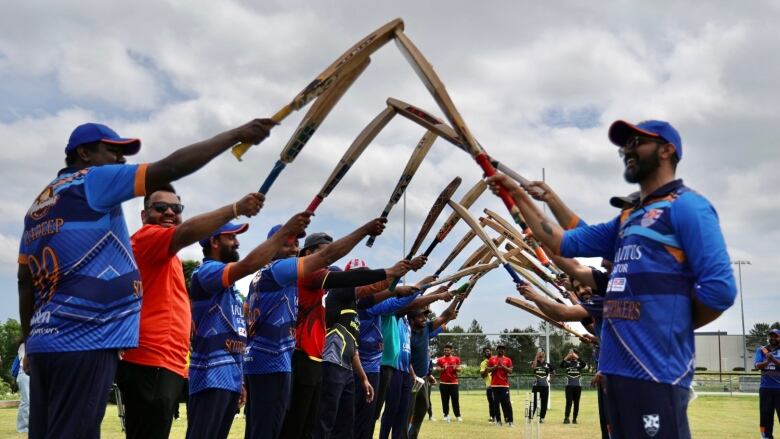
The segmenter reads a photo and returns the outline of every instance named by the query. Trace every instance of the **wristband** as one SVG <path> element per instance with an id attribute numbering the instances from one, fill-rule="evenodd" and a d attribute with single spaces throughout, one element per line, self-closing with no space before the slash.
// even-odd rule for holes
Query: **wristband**
<path id="1" fill-rule="evenodd" d="M 237 209 L 237 204 L 235 201 L 232 206 L 233 212 L 233 218 L 236 218 L 236 220 L 239 216 Z"/>

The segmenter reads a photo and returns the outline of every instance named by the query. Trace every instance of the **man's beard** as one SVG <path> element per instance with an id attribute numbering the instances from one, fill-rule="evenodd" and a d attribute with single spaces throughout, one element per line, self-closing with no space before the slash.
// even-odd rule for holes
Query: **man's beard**
<path id="1" fill-rule="evenodd" d="M 237 249 L 228 247 L 224 247 L 220 249 L 220 260 L 226 263 L 235 262 L 239 261 L 240 257 Z"/>
<path id="2" fill-rule="evenodd" d="M 633 158 L 636 162 L 631 166 L 624 169 L 624 176 L 625 180 L 630 183 L 638 183 L 642 181 L 658 169 L 660 165 L 660 161 L 657 154 L 660 145 L 657 145 L 653 153 L 645 158 L 640 158 L 638 154 L 632 152 L 631 156 L 626 156 Z"/>

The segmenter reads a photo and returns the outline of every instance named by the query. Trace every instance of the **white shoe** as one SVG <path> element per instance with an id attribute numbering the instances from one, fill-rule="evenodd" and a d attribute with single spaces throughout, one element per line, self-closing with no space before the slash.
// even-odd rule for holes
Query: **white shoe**
<path id="1" fill-rule="evenodd" d="M 445 416 L 443 419 L 443 421 L 447 422 L 448 423 L 452 422 L 451 421 L 449 416 Z"/>
<path id="2" fill-rule="evenodd" d="M 458 416 L 460 417 L 457 417 L 457 421 L 460 422 L 464 421 L 463 420 L 462 417 Z"/>
<path id="3" fill-rule="evenodd" d="M 508 422 L 507 425 L 510 429 L 513 425 L 513 424 L 512 422 Z"/>
<path id="4" fill-rule="evenodd" d="M 432 422 L 436 422 L 438 420 L 432 416 L 429 416 L 428 420 Z"/>

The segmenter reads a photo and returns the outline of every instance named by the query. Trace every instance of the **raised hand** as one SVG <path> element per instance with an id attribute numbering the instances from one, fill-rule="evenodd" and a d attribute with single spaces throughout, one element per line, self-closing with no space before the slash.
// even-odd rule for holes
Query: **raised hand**
<path id="1" fill-rule="evenodd" d="M 252 192 L 242 198 L 235 204 L 236 208 L 236 214 L 251 217 L 257 215 L 263 206 L 265 199 L 265 195 L 256 192 Z"/>

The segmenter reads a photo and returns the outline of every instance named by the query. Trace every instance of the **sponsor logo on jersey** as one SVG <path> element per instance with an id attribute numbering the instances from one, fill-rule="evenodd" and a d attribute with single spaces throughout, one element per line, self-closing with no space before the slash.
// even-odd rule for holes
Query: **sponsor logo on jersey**
<path id="1" fill-rule="evenodd" d="M 658 209 L 652 209 L 644 214 L 640 222 L 641 226 L 645 227 L 649 227 L 655 223 L 661 216 L 664 210 Z"/>

